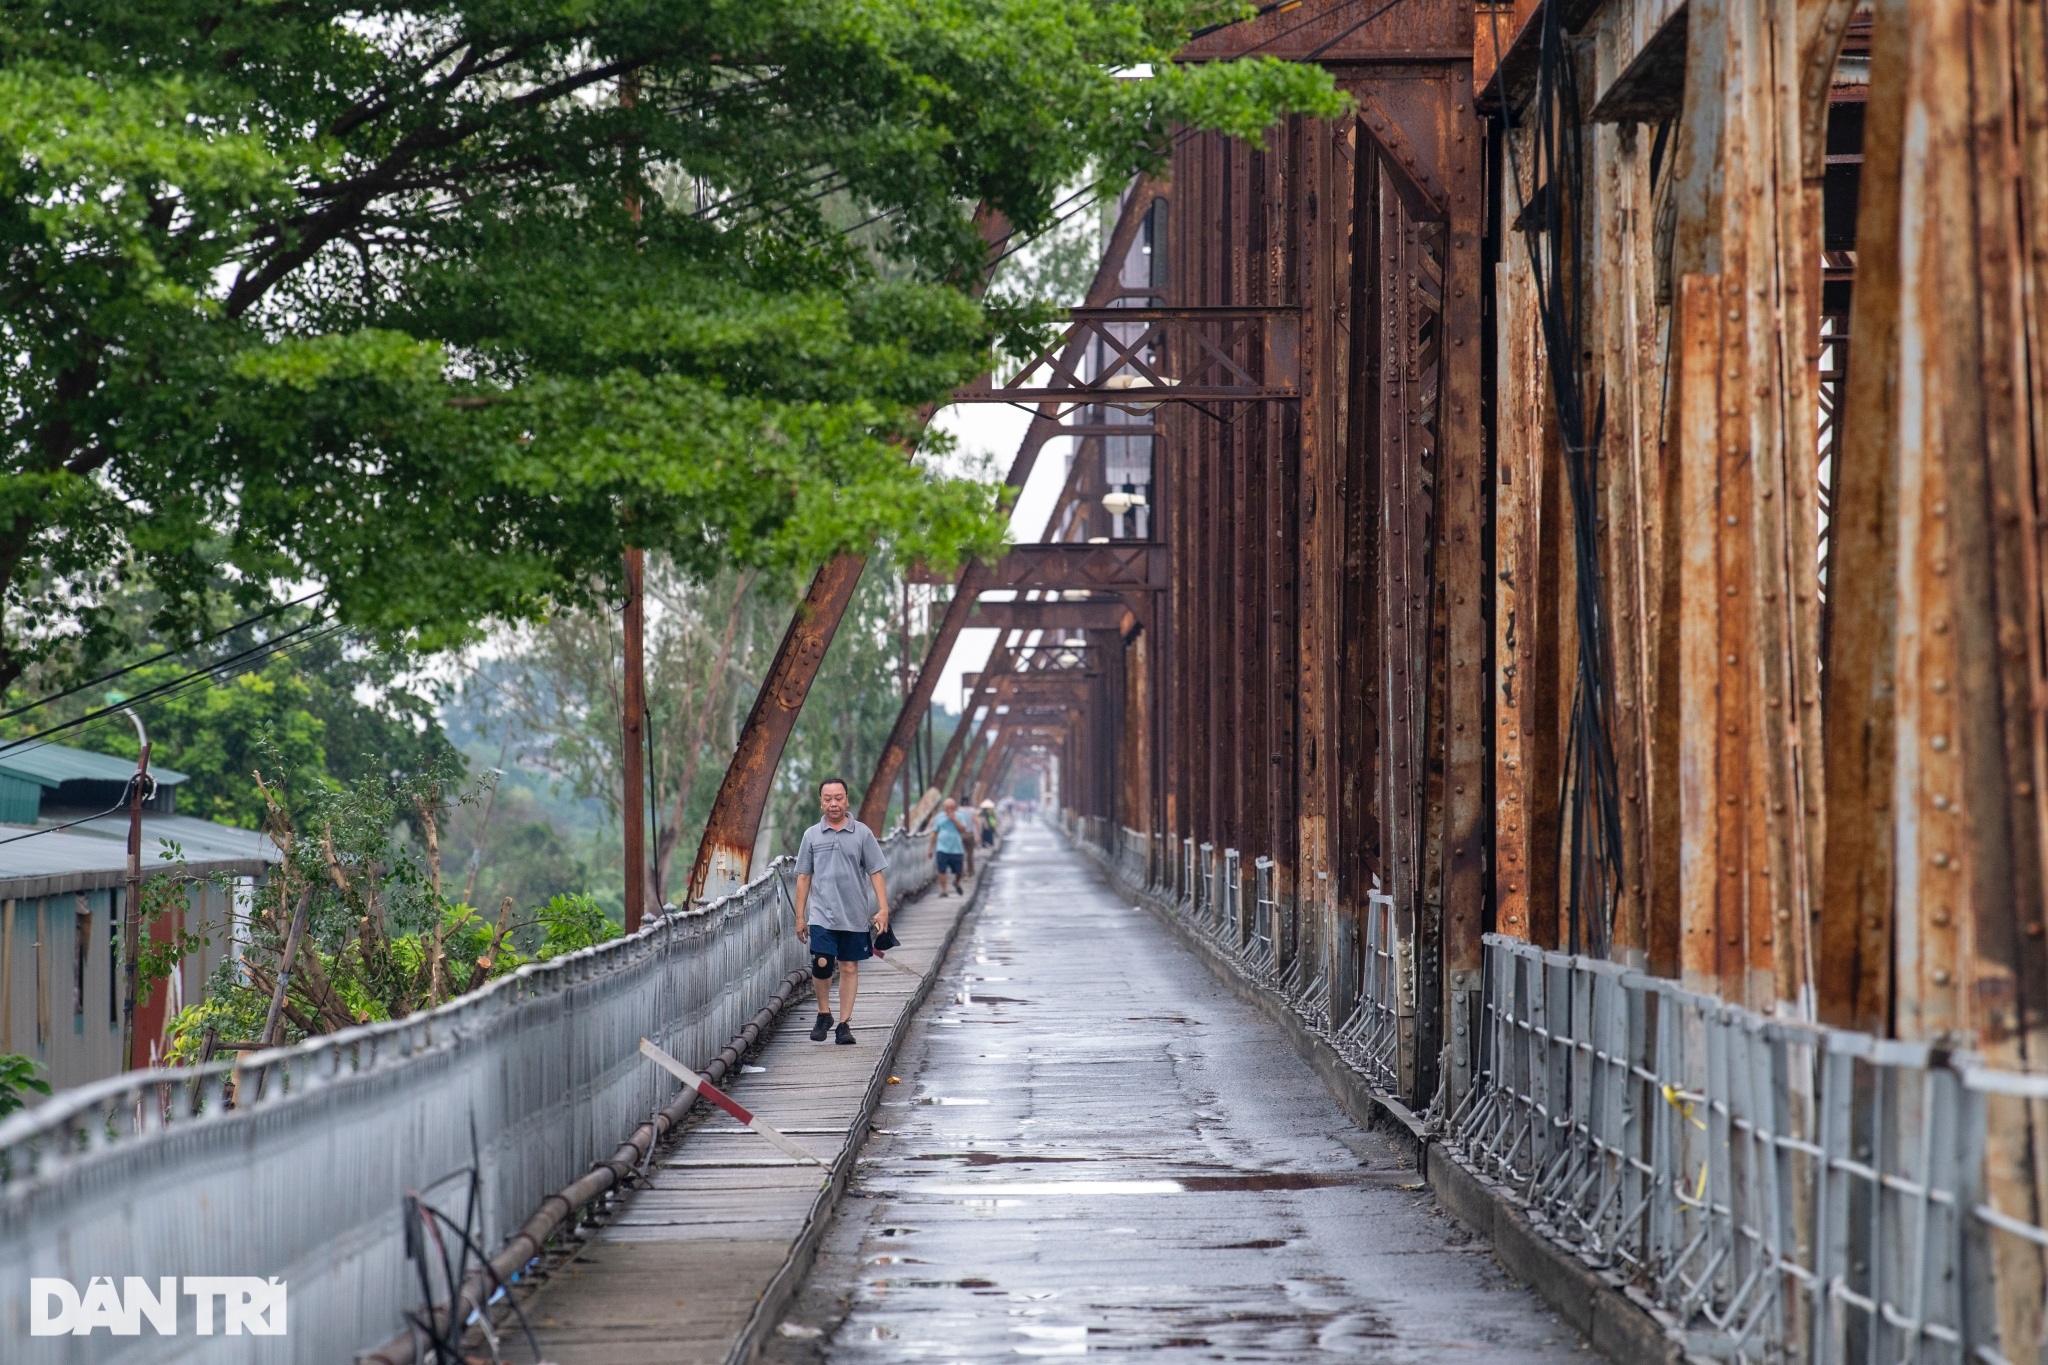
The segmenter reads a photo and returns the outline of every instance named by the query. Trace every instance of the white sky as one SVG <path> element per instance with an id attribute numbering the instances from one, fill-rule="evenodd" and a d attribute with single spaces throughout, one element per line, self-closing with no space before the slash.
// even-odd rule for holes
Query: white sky
<path id="1" fill-rule="evenodd" d="M 1017 407 L 998 404 L 969 404 L 946 407 L 935 416 L 933 424 L 953 435 L 958 443 L 957 458 L 962 466 L 985 468 L 995 480 L 1006 476 L 1032 417 Z M 1041 541 L 1053 504 L 1065 482 L 1073 442 L 1063 438 L 1046 442 L 1013 512 L 1009 536 L 1016 542 Z M 963 673 L 983 668 L 1000 632 L 992 629 L 965 629 L 940 675 L 934 694 L 935 701 L 958 713 L 963 704 L 961 678 Z"/>

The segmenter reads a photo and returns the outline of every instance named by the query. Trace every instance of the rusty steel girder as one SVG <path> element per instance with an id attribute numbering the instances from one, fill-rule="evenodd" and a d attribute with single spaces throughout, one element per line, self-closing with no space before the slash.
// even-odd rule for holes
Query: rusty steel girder
<path id="1" fill-rule="evenodd" d="M 1002 559 L 987 567 L 981 590 L 1100 591 L 1154 591 L 1166 587 L 1166 563 L 1162 548 L 1148 542 L 1131 541 L 1100 544 L 1023 544 L 1011 546 Z M 946 582 L 927 570 L 914 568 L 909 576 L 912 583 Z"/>
<path id="2" fill-rule="evenodd" d="M 967 616 L 966 627 L 1050 631 L 1080 630 L 1093 631 L 1124 630 L 1132 612 L 1119 600 L 1091 600 L 1079 601 L 1022 599 L 1013 601 L 979 601 Z"/>
<path id="3" fill-rule="evenodd" d="M 1057 403 L 1069 408 L 1090 402 L 1147 413 L 1157 402 L 1234 402 L 1287 401 L 1299 398 L 1299 318 L 1293 308 L 1228 306 L 1189 308 L 1137 307 L 1076 308 L 1062 337 L 1000 386 L 985 379 L 955 392 L 956 403 Z"/>
<path id="4" fill-rule="evenodd" d="M 939 673 L 954 646 L 981 589 L 986 586 L 984 566 L 969 563 L 954 576 L 954 592 L 880 754 L 863 795 L 858 818 L 875 829 L 885 820 L 888 799 L 917 729 L 929 709 Z M 1089 305 L 1102 305 L 1128 292 L 1122 282 L 1122 268 L 1143 225 L 1165 193 L 1164 183 L 1150 177 L 1140 177 L 1126 197 L 1086 298 Z M 1110 424 L 1062 424 L 1058 407 L 1041 406 L 1026 432 L 1005 481 L 1009 487 L 1022 489 L 1046 441 L 1057 436 L 1087 436 Z M 1127 436 L 1141 433 L 1114 426 L 1109 434 Z M 1076 342 L 1064 362 L 1076 360 L 1082 344 Z"/>

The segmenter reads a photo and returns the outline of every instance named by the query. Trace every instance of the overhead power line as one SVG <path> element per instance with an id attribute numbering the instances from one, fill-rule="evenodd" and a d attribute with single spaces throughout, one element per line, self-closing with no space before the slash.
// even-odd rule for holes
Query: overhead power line
<path id="1" fill-rule="evenodd" d="M 6 721 L 100 685 L 129 673 L 190 651 L 325 594 L 324 588 L 287 602 L 281 603 L 202 637 L 188 645 L 163 651 L 149 658 L 107 672 L 85 682 L 0 713 L 0 721 Z"/>
<path id="2" fill-rule="evenodd" d="M 276 655 L 329 637 L 347 628 L 325 617 L 305 624 L 237 654 L 169 680 L 136 695 L 0 745 L 0 755 L 103 722 L 129 708 L 165 701 L 196 687 L 210 685 L 218 678 L 245 671 Z"/>

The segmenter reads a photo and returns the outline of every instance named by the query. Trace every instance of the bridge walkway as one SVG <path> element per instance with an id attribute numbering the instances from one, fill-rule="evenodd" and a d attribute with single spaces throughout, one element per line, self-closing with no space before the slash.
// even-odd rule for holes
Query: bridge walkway
<path id="1" fill-rule="evenodd" d="M 1121 900 L 1091 863 L 1042 826 L 1019 824 L 904 1045 L 897 1073 L 815 1266 L 768 1346 L 768 1358 L 787 1362 L 984 1361 L 1022 1356 L 1138 1352 L 1151 1359 L 1480 1361 L 1532 1365 L 1593 1359 L 1566 1324 L 1504 1274 L 1483 1244 L 1440 1210 L 1390 1138 L 1357 1128 L 1279 1034 L 1149 916 Z"/>
<path id="2" fill-rule="evenodd" d="M 690 1127 L 620 1206 L 525 1305 L 543 1359 L 553 1365 L 655 1365 L 724 1362 L 817 1211 L 825 1177 L 819 1168 L 786 1155 L 727 1115 L 700 1104 Z M 767 1043 L 727 1088 L 737 1101 L 827 1162 L 843 1161 L 847 1134 L 861 1113 L 892 1034 L 976 888 L 970 877 L 963 897 L 940 898 L 935 884 L 899 910 L 893 924 L 903 944 L 891 957 L 920 969 L 915 975 L 872 961 L 861 969 L 854 1021 L 857 1045 L 813 1044 L 807 1036 L 814 1013 L 809 991 L 792 1003 Z M 516 1322 L 499 1322 L 505 1360 L 528 1365 L 535 1359 Z"/>

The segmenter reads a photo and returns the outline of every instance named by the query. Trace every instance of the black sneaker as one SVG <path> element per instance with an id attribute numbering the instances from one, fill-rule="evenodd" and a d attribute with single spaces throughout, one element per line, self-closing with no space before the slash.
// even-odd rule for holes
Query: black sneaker
<path id="1" fill-rule="evenodd" d="M 835 1041 L 837 1045 L 852 1045 L 857 1042 L 848 1022 L 839 1022 L 836 1028 Z M 824 1035 L 820 1034 L 820 1039 Z"/>
<path id="2" fill-rule="evenodd" d="M 812 1042 L 824 1042 L 831 1030 L 833 1022 L 833 1016 L 829 1013 L 821 1012 L 816 1015 L 814 1024 L 810 1031 L 809 1036 Z"/>

